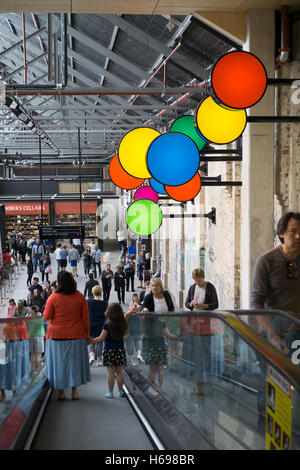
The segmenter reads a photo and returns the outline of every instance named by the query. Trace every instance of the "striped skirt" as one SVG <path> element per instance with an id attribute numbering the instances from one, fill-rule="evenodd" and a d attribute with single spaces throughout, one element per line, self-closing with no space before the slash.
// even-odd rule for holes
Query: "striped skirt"
<path id="1" fill-rule="evenodd" d="M 91 380 L 90 375 L 90 371 L 86 338 L 81 338 L 79 339 L 66 339 L 62 340 L 48 339 L 46 341 L 46 357 L 45 361 L 46 367 L 46 376 L 50 384 L 53 389 L 63 389 L 71 387 L 76 387 L 85 384 Z"/>

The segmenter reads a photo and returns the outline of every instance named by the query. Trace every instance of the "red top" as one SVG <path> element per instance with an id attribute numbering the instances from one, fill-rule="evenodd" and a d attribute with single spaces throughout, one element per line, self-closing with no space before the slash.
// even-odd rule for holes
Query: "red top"
<path id="1" fill-rule="evenodd" d="M 14 322 L 8 322 L 3 329 L 4 337 L 4 341 L 16 341 L 18 340 L 29 339 L 26 323 L 24 320 L 17 320 Z"/>
<path id="2" fill-rule="evenodd" d="M 79 292 L 70 295 L 59 293 L 54 293 L 48 298 L 43 315 L 46 321 L 50 320 L 47 330 L 46 338 L 59 339 L 63 339 L 88 338 L 90 328 L 88 308 L 88 304 L 83 295 Z"/>
<path id="3" fill-rule="evenodd" d="M 3 262 L 7 264 L 11 263 L 11 258 L 9 253 L 3 253 Z"/>

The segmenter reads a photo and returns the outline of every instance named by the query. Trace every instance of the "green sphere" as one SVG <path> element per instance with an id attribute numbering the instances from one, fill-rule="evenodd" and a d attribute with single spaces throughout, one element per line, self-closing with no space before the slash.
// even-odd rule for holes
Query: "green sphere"
<path id="1" fill-rule="evenodd" d="M 207 141 L 203 140 L 198 133 L 195 127 L 194 121 L 194 117 L 190 115 L 185 115 L 176 119 L 171 126 L 169 132 L 176 132 L 184 134 L 191 138 L 197 146 L 199 151 L 204 147 L 207 142 Z"/>
<path id="2" fill-rule="evenodd" d="M 127 210 L 126 215 L 126 221 L 129 228 L 132 232 L 136 234 L 141 236 L 145 236 L 150 235 L 157 231 L 160 227 L 162 222 L 162 212 L 160 208 L 156 203 L 149 199 L 139 199 L 130 204 Z"/>

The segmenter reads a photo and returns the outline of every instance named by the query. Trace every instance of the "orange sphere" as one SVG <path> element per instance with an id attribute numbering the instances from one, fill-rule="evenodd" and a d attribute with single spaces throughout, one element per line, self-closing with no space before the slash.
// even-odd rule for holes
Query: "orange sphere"
<path id="1" fill-rule="evenodd" d="M 189 181 L 181 185 L 177 186 L 164 186 L 167 193 L 171 198 L 177 201 L 183 202 L 188 201 L 196 197 L 199 192 L 201 188 L 201 180 L 200 176 L 197 172 Z"/>
<path id="2" fill-rule="evenodd" d="M 122 167 L 119 162 L 118 155 L 115 155 L 112 159 L 109 165 L 109 174 L 112 181 L 115 185 L 122 189 L 128 189 L 126 190 L 134 189 L 140 186 L 144 181 L 144 179 L 135 178 L 127 173 Z"/>
<path id="3" fill-rule="evenodd" d="M 211 77 L 211 83 L 215 94 L 220 101 L 227 106 L 240 109 L 250 107 L 254 105 L 261 99 L 265 92 L 267 85 L 267 72 L 262 62 L 254 55 L 248 52 L 242 51 L 234 51 L 222 56 L 213 67 Z"/>

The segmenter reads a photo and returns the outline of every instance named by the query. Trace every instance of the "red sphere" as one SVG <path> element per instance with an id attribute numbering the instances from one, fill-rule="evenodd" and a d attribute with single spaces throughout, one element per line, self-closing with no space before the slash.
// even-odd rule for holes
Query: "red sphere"
<path id="1" fill-rule="evenodd" d="M 221 57 L 213 68 L 211 76 L 211 81 L 214 92 L 218 99 L 224 104 L 229 107 L 238 109 L 250 107 L 254 105 L 261 99 L 265 92 L 267 85 L 267 74 L 263 63 L 254 55 L 248 52 L 242 51 L 233 51 Z"/>

